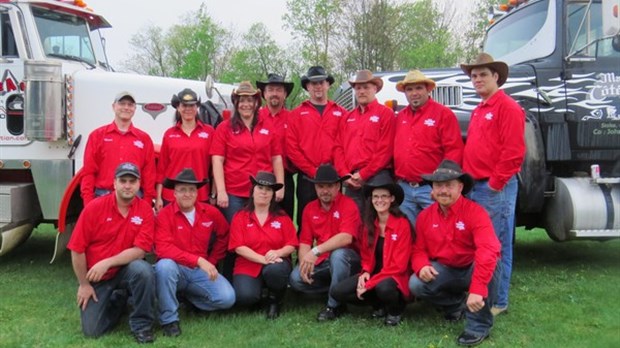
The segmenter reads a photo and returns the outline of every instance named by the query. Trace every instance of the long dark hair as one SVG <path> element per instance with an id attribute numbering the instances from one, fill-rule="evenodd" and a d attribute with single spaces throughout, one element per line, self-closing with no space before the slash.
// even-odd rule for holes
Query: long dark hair
<path id="1" fill-rule="evenodd" d="M 269 214 L 278 216 L 286 214 L 285 213 L 276 201 L 276 196 L 275 191 L 272 190 L 273 194 L 269 204 Z M 253 185 L 250 191 L 250 195 L 248 200 L 246 204 L 243 209 L 249 212 L 255 212 L 255 206 L 253 198 L 253 194 L 255 187 L 260 185 Z"/>
<path id="2" fill-rule="evenodd" d="M 374 243 L 376 233 L 378 233 L 375 229 L 375 221 L 377 220 L 378 216 L 377 212 L 372 204 L 372 194 L 367 197 L 363 217 L 364 228 L 368 231 L 368 247 L 372 247 Z M 400 210 L 399 205 L 395 200 L 390 205 L 388 210 L 389 214 L 398 217 L 406 217 L 406 215 Z M 415 229 L 407 218 L 411 233 L 412 241 L 415 241 Z"/>
<path id="3" fill-rule="evenodd" d="M 238 111 L 239 103 L 241 96 L 237 96 L 239 97 L 233 98 L 234 104 L 234 111 L 230 123 L 233 133 L 240 132 L 245 126 Z M 252 97 L 255 102 L 255 107 L 251 124 L 249 129 L 253 130 L 255 126 L 258 122 L 258 112 L 259 111 L 261 104 L 259 99 Z"/>

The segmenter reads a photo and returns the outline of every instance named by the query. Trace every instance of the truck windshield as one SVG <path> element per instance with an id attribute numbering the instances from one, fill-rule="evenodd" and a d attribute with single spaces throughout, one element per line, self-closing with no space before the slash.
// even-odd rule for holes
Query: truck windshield
<path id="1" fill-rule="evenodd" d="M 92 45 L 88 26 L 85 20 L 77 16 L 69 14 L 52 11 L 45 9 L 33 8 L 33 13 L 43 48 L 46 55 L 48 56 L 72 60 L 83 62 L 93 67 L 95 66 L 96 60 Z"/>
<path id="2" fill-rule="evenodd" d="M 484 45 L 484 51 L 492 55 L 495 59 L 504 61 L 510 64 L 514 64 L 529 60 L 547 56 L 552 53 L 555 46 L 555 37 L 554 24 L 555 18 L 549 12 L 549 1 L 539 1 L 528 5 L 522 8 L 515 10 L 507 15 L 499 21 L 488 30 Z"/>

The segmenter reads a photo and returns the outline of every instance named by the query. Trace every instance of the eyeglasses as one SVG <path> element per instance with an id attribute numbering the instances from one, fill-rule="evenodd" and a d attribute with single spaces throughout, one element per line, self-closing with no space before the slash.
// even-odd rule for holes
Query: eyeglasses
<path id="1" fill-rule="evenodd" d="M 190 194 L 192 195 L 197 193 L 197 188 L 193 187 L 188 187 L 184 188 L 178 188 L 174 191 L 180 194 Z"/>
<path id="2" fill-rule="evenodd" d="M 372 195 L 372 200 L 387 200 L 391 198 L 392 196 L 388 194 L 384 194 L 382 195 Z"/>

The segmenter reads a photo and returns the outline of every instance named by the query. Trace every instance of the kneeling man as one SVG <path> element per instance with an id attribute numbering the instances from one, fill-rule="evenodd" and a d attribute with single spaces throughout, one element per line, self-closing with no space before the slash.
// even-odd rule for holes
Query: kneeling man
<path id="1" fill-rule="evenodd" d="M 429 301 L 443 310 L 446 320 L 457 321 L 464 315 L 466 319 L 465 331 L 456 339 L 458 344 L 468 346 L 479 344 L 488 336 L 493 325 L 493 316 L 490 310 L 495 300 L 499 270 L 500 244 L 494 232 L 492 223 L 484 208 L 463 196 L 473 187 L 473 178 L 468 174 L 464 174 L 458 164 L 450 160 L 444 160 L 432 174 L 422 175 L 422 179 L 432 182 L 432 196 L 436 202 L 421 212 L 416 222 L 416 240 L 414 244 L 412 256 L 412 266 L 414 273 L 409 282 L 410 291 L 418 298 Z"/>
<path id="2" fill-rule="evenodd" d="M 215 264 L 224 257 L 227 248 L 229 226 L 224 217 L 217 208 L 205 203 L 197 202 L 198 189 L 206 184 L 206 180 L 198 181 L 192 169 L 185 168 L 174 179 L 166 178 L 163 183 L 164 188 L 174 189 L 175 202 L 163 208 L 157 215 L 155 233 L 155 249 L 158 260 L 155 266 L 160 323 L 165 336 L 177 337 L 180 333 L 177 293 L 181 294 L 196 307 L 205 311 L 211 311 L 231 308 L 235 301 L 235 292 L 230 283 L 218 273 Z M 215 233 L 215 241 L 209 253 L 209 246 L 213 233 Z"/>

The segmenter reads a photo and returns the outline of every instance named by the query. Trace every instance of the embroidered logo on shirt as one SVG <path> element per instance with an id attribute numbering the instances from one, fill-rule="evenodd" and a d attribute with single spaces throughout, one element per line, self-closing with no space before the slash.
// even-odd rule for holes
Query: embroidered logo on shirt
<path id="1" fill-rule="evenodd" d="M 183 228 L 183 226 L 178 225 L 177 228 L 177 230 L 182 230 Z"/>
<path id="2" fill-rule="evenodd" d="M 465 230 L 465 226 L 464 222 L 460 221 L 457 221 L 455 225 L 455 226 L 457 229 L 462 231 Z"/>
<path id="3" fill-rule="evenodd" d="M 301 113 L 300 111 L 300 116 L 307 115 L 310 113 L 307 111 L 302 111 Z"/>
<path id="4" fill-rule="evenodd" d="M 259 132 L 259 134 L 267 135 L 269 134 L 269 130 L 264 128 L 262 128 Z"/>
<path id="5" fill-rule="evenodd" d="M 169 138 L 179 138 L 182 137 L 178 134 L 171 134 L 170 133 Z"/>
<path id="6" fill-rule="evenodd" d="M 138 216 L 134 216 L 130 218 L 131 223 L 138 225 L 141 225 L 143 221 L 144 220 L 140 217 Z"/>
<path id="7" fill-rule="evenodd" d="M 206 221 L 208 222 L 203 222 L 200 224 L 204 227 L 207 227 L 208 228 L 212 226 L 213 222 L 214 221 Z"/>
<path id="8" fill-rule="evenodd" d="M 493 119 L 494 115 L 490 112 L 485 115 L 485 119 L 489 120 L 489 121 Z"/>
<path id="9" fill-rule="evenodd" d="M 405 121 L 404 118 L 401 123 L 402 124 L 407 124 L 408 123 L 406 119 Z"/>
<path id="10" fill-rule="evenodd" d="M 317 215 L 313 216 L 312 217 L 313 220 L 318 220 L 319 218 L 319 216 L 315 216 Z"/>
<path id="11" fill-rule="evenodd" d="M 134 146 L 139 147 L 137 148 L 143 149 L 144 147 L 144 143 L 142 141 L 138 140 L 137 140 L 133 142 Z"/>
<path id="12" fill-rule="evenodd" d="M 281 223 L 278 221 L 274 221 L 271 223 L 271 227 L 276 229 L 280 229 L 281 227 Z"/>
<path id="13" fill-rule="evenodd" d="M 424 121 L 424 125 L 429 126 L 427 127 L 431 127 L 435 126 L 436 121 L 432 119 L 429 118 Z"/>
<path id="14" fill-rule="evenodd" d="M 109 222 L 113 220 L 111 217 L 107 217 L 106 220 L 106 222 Z"/>
<path id="15" fill-rule="evenodd" d="M 354 122 L 357 120 L 354 118 L 351 118 L 347 119 L 347 122 Z"/>
<path id="16" fill-rule="evenodd" d="M 439 224 L 432 224 L 433 229 L 434 228 L 438 228 L 439 226 Z"/>
<path id="17" fill-rule="evenodd" d="M 103 141 L 106 142 L 113 142 L 113 139 L 111 138 L 103 138 Z"/>
<path id="18" fill-rule="evenodd" d="M 340 219 L 340 215 L 339 211 L 335 211 L 333 214 L 333 217 L 336 219 Z"/>
<path id="19" fill-rule="evenodd" d="M 391 238 L 393 241 L 397 241 L 398 235 L 396 234 L 391 234 Z"/>
<path id="20" fill-rule="evenodd" d="M 379 116 L 374 115 L 370 117 L 369 120 L 370 122 L 377 123 L 379 122 Z"/>
<path id="21" fill-rule="evenodd" d="M 252 223 L 248 223 L 246 227 L 252 227 L 255 225 Z"/>
<path id="22" fill-rule="evenodd" d="M 199 138 L 207 139 L 209 136 L 210 135 L 206 132 L 200 132 L 198 135 Z"/>
<path id="23" fill-rule="evenodd" d="M 334 116 L 338 117 L 342 116 L 342 112 L 338 111 L 334 111 L 333 114 Z"/>

